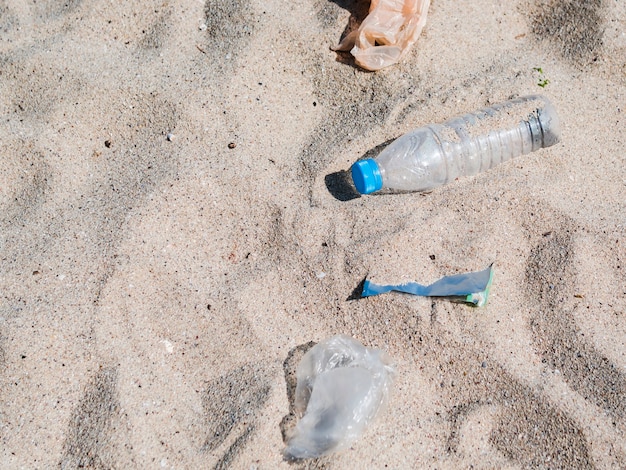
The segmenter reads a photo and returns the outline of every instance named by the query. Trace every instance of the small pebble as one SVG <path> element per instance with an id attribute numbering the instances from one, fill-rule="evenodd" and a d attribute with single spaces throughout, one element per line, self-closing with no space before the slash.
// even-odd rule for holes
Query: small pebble
<path id="1" fill-rule="evenodd" d="M 166 136 L 167 140 L 171 142 L 172 141 L 174 140 L 175 136 L 174 134 L 170 133 L 169 132 Z"/>
<path id="2" fill-rule="evenodd" d="M 234 142 L 232 142 L 228 144 L 228 148 L 230 149 L 234 149 L 235 148 L 237 144 Z"/>

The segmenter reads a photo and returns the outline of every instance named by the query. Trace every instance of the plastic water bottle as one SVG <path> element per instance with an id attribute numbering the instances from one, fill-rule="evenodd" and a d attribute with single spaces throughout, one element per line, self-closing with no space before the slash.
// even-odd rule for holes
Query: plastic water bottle
<path id="1" fill-rule="evenodd" d="M 553 105 L 544 96 L 534 95 L 512 100 L 452 119 L 442 124 L 432 124 L 414 130 L 400 137 L 390 144 L 374 159 L 359 160 L 351 168 L 352 177 L 357 190 L 363 195 L 384 189 L 394 192 L 411 191 L 428 191 L 454 180 L 458 177 L 476 175 L 512 158 L 555 144 L 560 140 L 559 120 Z"/>

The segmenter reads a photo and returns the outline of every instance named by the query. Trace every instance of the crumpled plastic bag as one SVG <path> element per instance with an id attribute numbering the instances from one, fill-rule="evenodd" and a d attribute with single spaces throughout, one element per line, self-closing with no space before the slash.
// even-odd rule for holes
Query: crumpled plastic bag
<path id="1" fill-rule="evenodd" d="M 339 51 L 350 51 L 358 65 L 366 70 L 375 71 L 396 63 L 407 53 L 419 37 L 426 22 L 430 0 L 371 0 L 369 14 L 363 21 L 358 29 L 348 34 L 334 50 Z"/>
<path id="2" fill-rule="evenodd" d="M 298 422 L 284 452 L 286 458 L 292 459 L 316 458 L 348 447 L 358 438 L 384 405 L 387 400 L 395 372 L 394 366 L 385 352 L 365 347 L 355 339 L 342 335 L 338 335 L 317 344 L 304 355 L 297 369 L 297 380 L 295 406 L 298 415 L 305 414 Z"/>

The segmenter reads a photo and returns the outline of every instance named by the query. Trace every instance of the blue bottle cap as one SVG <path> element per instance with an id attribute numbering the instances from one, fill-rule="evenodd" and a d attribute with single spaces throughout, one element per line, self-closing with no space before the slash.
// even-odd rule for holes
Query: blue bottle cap
<path id="1" fill-rule="evenodd" d="M 352 178 L 356 188 L 361 194 L 368 194 L 380 190 L 383 185 L 382 177 L 377 163 L 372 159 L 364 159 L 354 163 L 351 170 Z"/>

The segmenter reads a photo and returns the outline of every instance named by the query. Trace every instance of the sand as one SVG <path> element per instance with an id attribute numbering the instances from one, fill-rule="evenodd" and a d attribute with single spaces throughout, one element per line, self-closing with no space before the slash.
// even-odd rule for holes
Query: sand
<path id="1" fill-rule="evenodd" d="M 318 0 L 97 1 L 0 0 L 0 467 L 5 468 L 466 468 L 626 468 L 626 3 L 621 0 L 433 1 L 423 34 L 404 62 L 372 74 L 352 66 L 348 55 L 332 52 L 358 8 L 353 2 Z M 428 193 L 356 197 L 343 178 L 352 163 L 409 130 L 519 96 L 543 92 L 555 105 L 561 120 L 563 142 Z M 368 346 L 386 350 L 396 363 L 397 376 L 388 407 L 353 446 L 341 453 L 295 464 L 283 461 L 284 438 L 292 427 L 294 371 L 300 357 L 311 345 L 336 334 L 349 334 Z M 380 282 L 432 282 L 445 275 L 483 269 L 493 262 L 496 270 L 489 303 L 482 309 L 395 293 L 359 300 L 353 294 L 366 275 Z"/>

